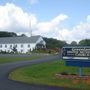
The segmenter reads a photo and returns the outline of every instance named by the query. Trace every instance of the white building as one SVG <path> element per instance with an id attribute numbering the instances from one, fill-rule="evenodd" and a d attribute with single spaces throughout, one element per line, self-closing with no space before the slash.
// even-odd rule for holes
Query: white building
<path id="1" fill-rule="evenodd" d="M 42 46 L 40 47 L 43 48 L 43 46 L 46 47 L 46 43 L 41 36 L 34 36 L 28 37 L 25 36 L 21 37 L 8 37 L 0 38 L 0 51 L 12 52 L 14 48 L 15 50 L 16 48 L 17 52 L 24 53 L 26 53 L 31 51 L 36 48 L 38 48 L 38 45 Z"/>

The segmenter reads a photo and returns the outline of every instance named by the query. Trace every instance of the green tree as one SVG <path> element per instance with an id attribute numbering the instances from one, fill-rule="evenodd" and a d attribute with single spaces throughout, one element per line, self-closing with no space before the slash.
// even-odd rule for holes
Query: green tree
<path id="1" fill-rule="evenodd" d="M 12 32 L 10 32 L 0 31 L 0 37 L 16 37 L 18 35 L 16 33 Z"/>
<path id="2" fill-rule="evenodd" d="M 85 40 L 81 40 L 79 43 L 79 45 L 86 46 L 90 46 L 90 39 L 84 39 Z"/>
<path id="3" fill-rule="evenodd" d="M 13 45 L 12 52 L 17 53 L 17 46 L 15 45 L 14 47 Z"/>
<path id="4" fill-rule="evenodd" d="M 72 46 L 76 46 L 77 44 L 77 42 L 76 41 L 72 41 L 70 45 Z"/>
<path id="5" fill-rule="evenodd" d="M 44 39 L 46 43 L 46 47 L 49 49 L 61 48 L 65 45 L 66 45 L 68 44 L 64 41 L 56 40 L 58 39 L 48 38 L 44 37 Z"/>
<path id="6" fill-rule="evenodd" d="M 24 34 L 21 34 L 20 37 L 28 37 Z"/>

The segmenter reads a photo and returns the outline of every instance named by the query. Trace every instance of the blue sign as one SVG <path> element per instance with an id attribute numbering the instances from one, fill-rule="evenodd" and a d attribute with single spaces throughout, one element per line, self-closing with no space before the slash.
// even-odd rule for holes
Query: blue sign
<path id="1" fill-rule="evenodd" d="M 69 66 L 73 66 L 86 67 L 90 67 L 90 46 L 81 46 L 83 47 L 78 46 L 74 47 L 73 46 L 69 47 L 63 47 L 62 52 L 62 57 L 65 61 L 66 59 L 66 65 Z"/>
<path id="2" fill-rule="evenodd" d="M 74 60 L 76 61 L 67 61 L 65 62 L 66 66 L 73 66 L 86 67 L 90 67 L 90 62 L 86 61 L 82 61 L 78 60 L 80 61 Z"/>

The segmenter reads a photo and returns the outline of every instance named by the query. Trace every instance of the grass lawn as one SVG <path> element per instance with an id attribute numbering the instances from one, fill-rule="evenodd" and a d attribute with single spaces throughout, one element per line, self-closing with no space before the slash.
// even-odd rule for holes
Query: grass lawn
<path id="1" fill-rule="evenodd" d="M 7 56 L 3 57 L 5 56 L 1 57 L 0 58 L 0 64 L 12 62 L 23 61 L 27 60 L 31 60 L 43 57 L 39 55 L 26 56 L 22 56 L 24 55 L 20 56 L 19 55 L 17 56 Z"/>
<path id="2" fill-rule="evenodd" d="M 53 62 L 52 62 L 35 65 L 29 67 L 29 66 L 22 68 L 16 70 L 9 75 L 9 77 L 10 79 L 22 82 L 33 84 L 49 85 L 52 86 L 52 85 L 55 86 L 60 86 L 74 88 L 84 90 L 90 90 L 90 81 L 87 82 L 89 83 L 84 82 L 82 79 L 78 80 L 80 81 L 75 83 L 75 79 L 69 79 L 61 78 L 57 78 L 56 75 L 58 73 L 65 72 L 74 73 L 72 74 L 77 74 L 78 72 L 78 68 L 76 67 L 69 67 L 65 66 L 63 61 L 55 61 Z M 89 68 L 85 68 L 84 70 L 84 74 L 88 74 L 89 72 Z"/>

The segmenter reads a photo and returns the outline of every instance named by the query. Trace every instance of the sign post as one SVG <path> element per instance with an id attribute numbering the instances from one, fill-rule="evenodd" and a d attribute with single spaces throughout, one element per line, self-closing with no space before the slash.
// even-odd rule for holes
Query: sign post
<path id="1" fill-rule="evenodd" d="M 83 74 L 83 69 L 81 68 L 86 67 L 90 67 L 90 46 L 73 46 L 75 47 L 71 46 L 69 47 L 63 47 L 62 52 L 62 57 L 65 61 L 66 66 L 75 66 L 79 67 L 79 75 L 82 76 Z"/>
<path id="2" fill-rule="evenodd" d="M 80 78 L 83 74 L 83 70 L 81 66 L 79 69 L 79 72 Z"/>

